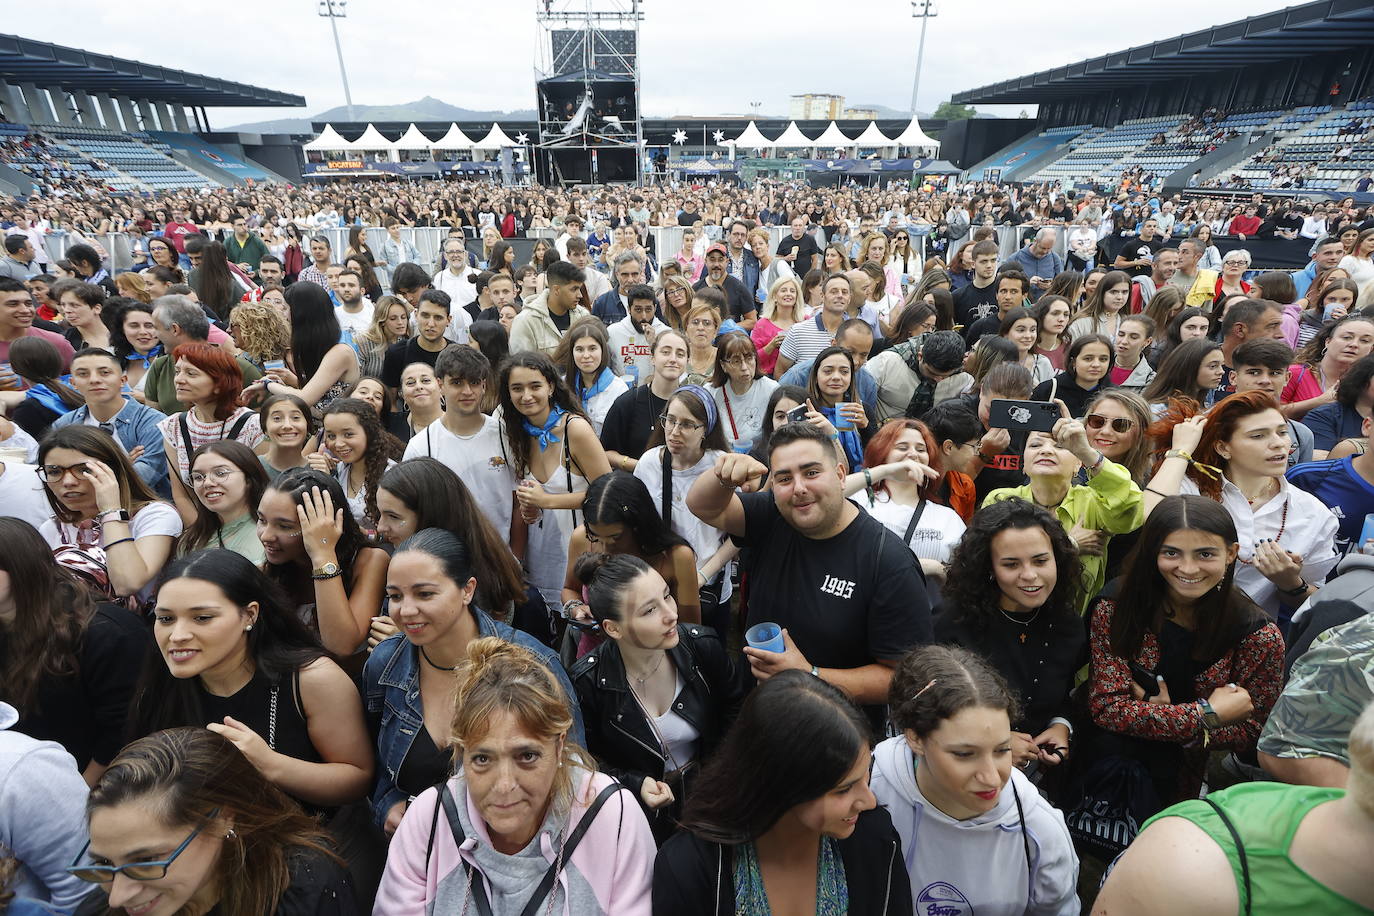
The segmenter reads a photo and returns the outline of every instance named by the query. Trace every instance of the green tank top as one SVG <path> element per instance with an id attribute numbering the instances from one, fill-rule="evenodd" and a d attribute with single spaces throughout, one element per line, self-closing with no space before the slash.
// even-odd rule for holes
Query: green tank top
<path id="1" fill-rule="evenodd" d="M 1374 912 L 1326 888 L 1293 863 L 1288 852 L 1294 836 L 1305 815 L 1319 804 L 1345 796 L 1342 789 L 1262 782 L 1237 785 L 1209 796 L 1225 811 L 1242 840 L 1250 874 L 1252 913 L 1258 916 L 1268 913 L 1307 913 L 1337 916 Z M 1204 831 L 1225 853 L 1231 865 L 1240 902 L 1238 912 L 1245 913 L 1245 894 L 1243 874 L 1232 834 L 1215 810 L 1205 801 L 1198 799 L 1176 804 L 1147 821 L 1142 830 L 1161 817 L 1183 817 Z"/>

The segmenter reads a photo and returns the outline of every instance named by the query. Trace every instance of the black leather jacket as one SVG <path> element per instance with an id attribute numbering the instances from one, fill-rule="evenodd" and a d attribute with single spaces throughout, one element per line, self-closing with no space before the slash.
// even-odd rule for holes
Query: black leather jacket
<path id="1" fill-rule="evenodd" d="M 574 664 L 570 674 L 583 714 L 587 746 L 602 770 L 632 791 L 638 799 L 644 778 L 664 779 L 666 764 L 660 743 L 629 687 L 628 679 L 617 643 L 608 640 Z M 744 661 L 731 656 L 713 629 L 698 624 L 678 624 L 679 643 L 667 654 L 685 683 L 671 708 L 699 732 L 697 760 L 704 760 L 716 746 L 754 682 Z"/>

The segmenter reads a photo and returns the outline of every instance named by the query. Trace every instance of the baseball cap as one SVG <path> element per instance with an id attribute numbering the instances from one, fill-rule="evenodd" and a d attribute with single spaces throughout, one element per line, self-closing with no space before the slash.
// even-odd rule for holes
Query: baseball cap
<path id="1" fill-rule="evenodd" d="M 717 251 L 728 258 L 729 254 L 728 248 L 723 242 L 716 242 L 709 246 L 706 252 L 706 256 Z"/>

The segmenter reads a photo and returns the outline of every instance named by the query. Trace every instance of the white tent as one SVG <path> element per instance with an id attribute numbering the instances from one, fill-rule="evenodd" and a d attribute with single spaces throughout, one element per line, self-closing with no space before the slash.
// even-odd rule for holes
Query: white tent
<path id="1" fill-rule="evenodd" d="M 346 144 L 345 149 L 356 151 L 389 151 L 394 149 L 393 142 L 388 140 L 377 130 L 373 124 L 369 123 L 363 133 L 358 139 Z"/>
<path id="2" fill-rule="evenodd" d="M 465 135 L 455 122 L 451 122 L 449 129 L 443 137 L 433 142 L 432 148 L 442 150 L 464 150 L 473 148 L 473 141 Z"/>
<path id="3" fill-rule="evenodd" d="M 761 133 L 752 119 L 741 134 L 732 141 L 726 141 L 732 144 L 738 149 L 764 149 L 772 147 L 775 143 Z"/>
<path id="4" fill-rule="evenodd" d="M 395 150 L 414 151 L 421 151 L 433 149 L 436 145 L 423 134 L 414 123 L 411 123 L 405 133 L 393 145 Z"/>
<path id="5" fill-rule="evenodd" d="M 498 124 L 494 124 L 484 138 L 472 144 L 474 149 L 499 149 L 518 145 L 504 133 Z"/>
<path id="6" fill-rule="evenodd" d="M 816 144 L 804 135 L 793 120 L 791 121 L 781 135 L 771 144 L 778 148 L 811 148 Z"/>
<path id="7" fill-rule="evenodd" d="M 895 145 L 893 140 L 885 136 L 877 127 L 875 121 L 870 121 L 864 131 L 853 141 L 853 145 L 866 148 L 871 147 L 885 147 Z"/>
<path id="8" fill-rule="evenodd" d="M 919 125 L 918 119 L 913 117 L 907 128 L 896 138 L 892 141 L 895 146 L 925 148 L 938 151 L 940 145 L 938 141 L 926 135 Z"/>
<path id="9" fill-rule="evenodd" d="M 823 133 L 815 139 L 814 144 L 817 148 L 826 149 L 840 149 L 849 147 L 854 143 L 838 127 L 833 119 Z"/>
<path id="10" fill-rule="evenodd" d="M 336 132 L 332 125 L 327 124 L 321 133 L 315 138 L 303 145 L 303 150 L 336 151 L 349 149 L 349 142 Z"/>

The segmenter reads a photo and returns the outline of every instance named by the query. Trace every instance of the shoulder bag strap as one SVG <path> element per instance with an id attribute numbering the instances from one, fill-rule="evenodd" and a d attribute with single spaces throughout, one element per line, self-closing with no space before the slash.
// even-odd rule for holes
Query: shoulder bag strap
<path id="1" fill-rule="evenodd" d="M 601 808 L 610 797 L 624 789 L 619 783 L 613 783 L 604 788 L 585 811 L 578 824 L 561 845 L 557 861 L 551 865 L 536 888 L 533 895 L 521 912 L 521 916 L 535 916 L 556 882 L 560 865 L 566 868 L 580 842 L 592 825 Z"/>
<path id="2" fill-rule="evenodd" d="M 903 543 L 910 547 L 910 540 L 921 518 L 927 503 L 927 499 L 923 496 L 919 501 L 906 528 L 903 538 Z"/>
<path id="3" fill-rule="evenodd" d="M 565 472 L 565 480 L 568 493 L 572 494 L 571 465 L 574 461 L 572 453 L 569 428 L 573 418 L 570 416 L 564 419 L 563 428 L 563 465 Z M 577 509 L 571 510 L 573 527 L 578 527 Z M 582 470 L 579 465 L 579 473 Z"/>
<path id="4" fill-rule="evenodd" d="M 183 440 L 184 456 L 189 468 L 190 458 L 194 451 L 194 448 L 187 418 L 187 412 L 184 411 L 178 415 L 179 429 Z"/>
<path id="5" fill-rule="evenodd" d="M 469 887 L 479 916 L 492 916 L 493 912 L 487 894 L 482 874 L 473 866 L 464 859 L 462 860 Z M 460 849 L 465 839 L 465 832 L 461 825 L 456 802 L 446 782 L 440 785 L 440 801 L 446 814 L 456 846 Z"/>
<path id="6" fill-rule="evenodd" d="M 1234 824 L 1222 808 L 1209 796 L 1205 796 L 1201 799 L 1210 806 L 1225 825 L 1233 840 L 1241 868 L 1244 890 L 1243 913 L 1247 916 L 1251 916 L 1252 909 L 1251 892 L 1251 880 L 1247 856 L 1242 841 Z"/>
<path id="7" fill-rule="evenodd" d="M 727 379 L 721 390 L 732 432 L 731 443 L 738 439 L 738 431 L 736 422 L 733 413 L 728 392 L 729 382 Z"/>

